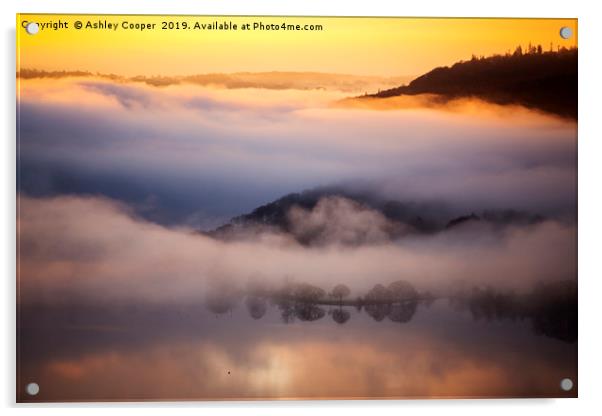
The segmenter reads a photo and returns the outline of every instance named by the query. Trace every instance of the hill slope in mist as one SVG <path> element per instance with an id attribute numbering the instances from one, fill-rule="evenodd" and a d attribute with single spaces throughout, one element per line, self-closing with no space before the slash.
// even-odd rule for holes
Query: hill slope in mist
<path id="1" fill-rule="evenodd" d="M 498 104 L 515 104 L 572 119 L 577 119 L 577 87 L 578 49 L 561 49 L 557 51 L 542 52 L 541 46 L 532 47 L 525 53 L 519 48 L 512 54 L 478 58 L 474 56 L 472 60 L 459 62 L 449 67 L 439 67 L 413 80 L 407 85 L 385 90 L 365 97 L 387 98 L 404 95 L 435 94 L 447 99 L 473 97 Z"/>
<path id="2" fill-rule="evenodd" d="M 268 231 L 287 234 L 303 245 L 320 245 L 332 243 L 340 243 L 346 245 L 358 245 L 368 243 L 380 243 L 397 239 L 410 234 L 429 234 L 441 232 L 470 223 L 484 223 L 500 226 L 511 224 L 526 225 L 537 223 L 543 220 L 541 216 L 509 209 L 505 210 L 474 212 L 458 215 L 434 204 L 422 204 L 384 199 L 368 192 L 352 191 L 343 188 L 325 187 L 287 195 L 272 202 L 259 207 L 249 213 L 234 218 L 228 223 L 206 234 L 219 239 L 234 240 Z"/>

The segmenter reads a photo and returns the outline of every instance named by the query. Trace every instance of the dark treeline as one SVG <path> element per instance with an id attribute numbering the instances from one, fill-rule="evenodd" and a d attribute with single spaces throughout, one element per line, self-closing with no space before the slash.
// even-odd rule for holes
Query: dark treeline
<path id="1" fill-rule="evenodd" d="M 473 56 L 471 60 L 458 62 L 450 67 L 439 67 L 415 79 L 407 85 L 382 91 L 365 97 L 376 97 L 383 98 L 403 95 L 436 94 L 445 99 L 468 97 L 475 97 L 498 104 L 516 104 L 573 119 L 577 118 L 577 65 L 578 49 L 561 49 L 544 51 L 541 45 L 530 45 L 524 49 L 520 46 L 512 53 L 483 57 Z"/>

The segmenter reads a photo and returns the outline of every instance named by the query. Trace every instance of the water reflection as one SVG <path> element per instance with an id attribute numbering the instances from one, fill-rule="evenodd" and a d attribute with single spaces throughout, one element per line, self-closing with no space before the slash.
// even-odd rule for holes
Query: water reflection
<path id="1" fill-rule="evenodd" d="M 511 320 L 512 321 L 528 319 L 532 321 L 532 329 L 536 333 L 568 342 L 577 342 L 577 282 L 568 280 L 538 285 L 533 292 L 528 294 L 500 293 L 491 288 L 482 289 L 474 288 L 470 294 L 459 294 L 450 298 L 450 303 L 455 310 L 469 310 L 474 320 L 479 321 Z"/>
<path id="2" fill-rule="evenodd" d="M 249 295 L 246 299 L 246 306 L 249 314 L 253 319 L 257 320 L 262 318 L 265 314 L 267 310 L 267 300 L 263 298 L 257 296 Z"/>
<path id="3" fill-rule="evenodd" d="M 410 301 L 391 305 L 388 316 L 393 322 L 405 323 L 410 321 L 414 315 L 416 310 L 417 302 L 415 301 Z"/>
<path id="4" fill-rule="evenodd" d="M 420 303 L 427 307 L 434 303 L 435 297 L 429 293 L 420 294 L 411 285 L 399 280 L 386 287 L 380 284 L 375 285 L 365 296 L 350 300 L 344 300 L 349 294 L 348 288 L 339 285 L 327 295 L 323 289 L 307 284 L 288 284 L 276 290 L 252 288 L 246 296 L 240 291 L 222 285 L 218 290 L 210 291 L 206 298 L 206 308 L 216 315 L 231 313 L 243 297 L 249 315 L 255 320 L 261 320 L 266 314 L 269 304 L 274 306 L 279 310 L 282 322 L 291 324 L 297 321 L 310 322 L 320 320 L 328 313 L 337 324 L 344 324 L 352 318 L 349 309 L 355 308 L 358 313 L 364 312 L 376 322 L 382 322 L 387 318 L 392 322 L 407 323 L 412 320 Z M 512 292 L 499 292 L 490 287 L 484 288 L 475 287 L 468 291 L 462 291 L 446 297 L 452 309 L 459 312 L 468 311 L 475 321 L 521 320 L 530 320 L 534 333 L 573 343 L 577 340 L 577 283 L 569 280 L 538 285 L 531 293 L 519 294 Z"/>
<path id="5" fill-rule="evenodd" d="M 376 321 L 379 322 L 383 321 L 385 317 L 389 314 L 390 305 L 386 304 L 370 304 L 364 307 L 365 312 Z"/>
<path id="6" fill-rule="evenodd" d="M 351 313 L 341 307 L 337 308 L 329 311 L 329 313 L 332 317 L 333 321 L 340 325 L 345 324 L 351 317 Z"/>
<path id="7" fill-rule="evenodd" d="M 537 287 L 533 293 L 520 295 L 478 288 L 447 298 L 375 303 L 353 299 L 296 300 L 292 298 L 270 297 L 267 290 L 244 294 L 239 291 L 231 291 L 197 305 L 98 305 L 28 306 L 20 308 L 19 327 L 19 400 L 122 400 L 169 399 L 421 397 L 544 397 L 575 396 L 577 390 L 562 392 L 558 380 L 567 377 L 577 380 L 577 344 L 573 335 L 573 285 L 560 283 Z M 31 398 L 23 393 L 24 384 L 34 379 L 42 386 L 39 397 Z"/>

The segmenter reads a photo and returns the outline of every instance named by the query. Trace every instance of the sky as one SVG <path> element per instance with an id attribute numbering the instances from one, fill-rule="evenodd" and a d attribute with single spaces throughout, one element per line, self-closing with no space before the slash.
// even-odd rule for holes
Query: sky
<path id="1" fill-rule="evenodd" d="M 158 16 L 142 16 L 28 15 L 17 16 L 18 67 L 43 70 L 80 70 L 129 76 L 140 75 L 182 75 L 202 73 L 260 72 L 265 71 L 303 71 L 386 76 L 417 76 L 436 67 L 471 58 L 472 54 L 485 56 L 514 50 L 517 45 L 541 44 L 546 51 L 551 45 L 570 47 L 577 45 L 577 19 L 569 19 L 380 18 L 256 17 L 169 17 L 172 22 L 206 23 L 227 21 L 239 25 L 258 22 L 269 24 L 318 24 L 324 26 L 322 31 L 253 31 L 161 30 L 161 22 L 168 18 Z M 83 23 L 105 21 L 119 25 L 123 22 L 156 24 L 155 30 L 94 30 L 74 29 L 74 23 L 79 20 Z M 27 35 L 21 23 L 34 21 L 42 24 L 68 22 L 69 29 L 43 29 L 35 36 Z M 574 36 L 566 41 L 558 35 L 562 26 L 572 27 Z"/>

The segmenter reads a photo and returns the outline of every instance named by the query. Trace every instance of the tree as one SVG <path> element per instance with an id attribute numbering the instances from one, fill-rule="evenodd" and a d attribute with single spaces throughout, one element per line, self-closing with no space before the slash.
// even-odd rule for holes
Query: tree
<path id="1" fill-rule="evenodd" d="M 337 298 L 340 302 L 350 294 L 350 290 L 347 286 L 342 284 L 337 284 L 333 289 L 330 295 L 334 298 Z"/>
<path id="2" fill-rule="evenodd" d="M 390 301 L 390 293 L 385 287 L 380 284 L 377 284 L 366 294 L 365 299 L 366 303 L 381 303 Z"/>
<path id="3" fill-rule="evenodd" d="M 321 288 L 305 283 L 299 283 L 294 287 L 293 292 L 293 297 L 299 301 L 310 302 L 315 302 L 319 300 L 325 296 L 325 291 Z"/>
<path id="4" fill-rule="evenodd" d="M 388 286 L 388 290 L 391 296 L 392 300 L 397 301 L 412 300 L 416 300 L 418 296 L 416 289 L 407 281 L 400 280 L 392 283 Z"/>

